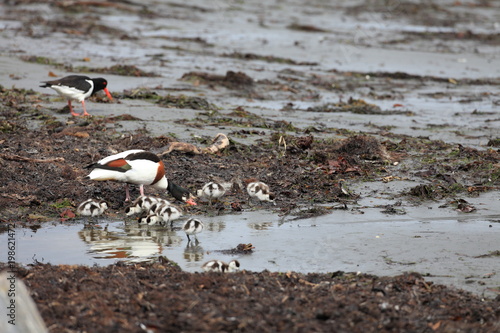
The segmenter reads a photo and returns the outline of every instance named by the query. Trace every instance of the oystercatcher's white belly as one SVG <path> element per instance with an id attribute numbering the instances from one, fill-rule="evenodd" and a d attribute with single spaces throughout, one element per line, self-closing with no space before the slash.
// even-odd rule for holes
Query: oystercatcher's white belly
<path id="1" fill-rule="evenodd" d="M 70 99 L 81 102 L 85 99 L 90 96 L 93 90 L 93 82 L 88 80 L 86 81 L 91 84 L 91 88 L 87 92 L 77 89 L 73 87 L 54 85 L 50 87 L 57 92 L 60 95 L 69 99 Z"/>

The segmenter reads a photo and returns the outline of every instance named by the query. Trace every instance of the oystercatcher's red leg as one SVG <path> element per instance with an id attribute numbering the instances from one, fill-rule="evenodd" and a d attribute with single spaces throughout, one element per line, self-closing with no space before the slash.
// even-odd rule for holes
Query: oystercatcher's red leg
<path id="1" fill-rule="evenodd" d="M 142 183 L 140 186 L 140 192 L 143 197 L 144 195 L 144 186 Z"/>
<path id="2" fill-rule="evenodd" d="M 83 114 L 80 115 L 84 116 L 91 116 L 86 110 L 85 106 L 85 102 L 84 100 L 80 103 L 82 103 L 83 109 L 84 110 Z"/>
<path id="3" fill-rule="evenodd" d="M 70 111 L 73 116 L 80 116 L 80 114 L 79 114 L 75 112 L 74 112 L 71 102 L 71 100 L 68 100 L 68 104 Z"/>

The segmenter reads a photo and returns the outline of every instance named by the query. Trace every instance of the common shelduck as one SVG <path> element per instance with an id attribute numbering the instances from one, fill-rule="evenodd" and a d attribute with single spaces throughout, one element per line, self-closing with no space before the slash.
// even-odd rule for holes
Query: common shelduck
<path id="1" fill-rule="evenodd" d="M 163 162 L 156 154 L 140 149 L 126 151 L 106 157 L 95 163 L 86 167 L 93 169 L 87 177 L 93 180 L 103 181 L 110 180 L 126 183 L 126 202 L 130 201 L 129 184 L 135 184 L 140 186 L 140 194 L 144 196 L 144 185 L 149 185 L 158 190 L 169 190 L 176 199 L 182 200 L 191 205 L 197 205 L 190 196 L 180 194 L 183 190 L 179 190 L 180 186 L 168 181 L 165 175 L 165 168 Z"/>
<path id="2" fill-rule="evenodd" d="M 275 197 L 274 193 L 271 192 L 269 187 L 266 183 L 255 181 L 257 182 L 250 182 L 247 186 L 247 193 L 249 194 L 250 198 L 251 199 L 255 198 L 261 201 L 262 201 L 274 202 Z"/>
<path id="3" fill-rule="evenodd" d="M 51 81 L 42 81 L 43 85 L 39 86 L 51 88 L 57 92 L 60 95 L 64 97 L 68 100 L 68 104 L 70 111 L 73 116 L 90 116 L 85 107 L 85 99 L 101 90 L 105 92 L 109 99 L 113 99 L 107 88 L 107 80 L 103 78 L 96 78 L 92 79 L 86 76 L 78 75 L 71 75 L 60 79 Z M 83 107 L 83 114 L 75 113 L 71 104 L 71 100 L 73 100 L 81 102 Z"/>
<path id="4" fill-rule="evenodd" d="M 197 196 L 206 198 L 209 202 L 210 207 L 212 205 L 212 201 L 218 199 L 224 195 L 226 191 L 224 187 L 220 184 L 215 182 L 209 182 L 202 187 L 202 189 L 197 191 Z"/>
<path id="5" fill-rule="evenodd" d="M 237 260 L 233 260 L 228 263 L 218 260 L 212 260 L 207 262 L 202 265 L 202 269 L 207 272 L 234 272 L 239 270 L 240 264 Z"/>
<path id="6" fill-rule="evenodd" d="M 89 199 L 84 201 L 77 207 L 77 213 L 82 216 L 95 217 L 97 217 L 103 214 L 105 210 L 109 208 L 109 207 L 106 201 L 102 200 L 93 199 Z"/>
<path id="7" fill-rule="evenodd" d="M 198 242 L 196 234 L 197 234 L 203 231 L 204 227 L 204 226 L 203 222 L 198 219 L 192 218 L 191 218 L 185 222 L 182 228 L 183 230 L 186 234 L 189 242 L 191 241 L 190 236 L 190 235 L 194 235 L 195 237 L 196 242 Z"/>

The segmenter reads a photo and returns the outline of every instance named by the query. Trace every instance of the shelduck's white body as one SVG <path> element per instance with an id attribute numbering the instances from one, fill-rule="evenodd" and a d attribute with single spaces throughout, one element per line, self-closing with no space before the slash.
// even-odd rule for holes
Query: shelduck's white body
<path id="1" fill-rule="evenodd" d="M 115 154 L 102 159 L 87 168 L 94 168 L 87 177 L 92 180 L 103 181 L 111 180 L 112 181 L 122 182 L 126 184 L 126 197 L 125 202 L 130 201 L 130 196 L 128 184 L 133 184 L 140 185 L 140 193 L 144 197 L 144 185 L 148 185 L 159 190 L 167 190 L 177 199 L 191 205 L 196 205 L 189 191 L 167 180 L 165 173 L 165 167 L 163 162 L 156 154 L 140 149 L 134 149 Z"/>
<path id="2" fill-rule="evenodd" d="M 168 186 L 168 182 L 165 176 L 164 164 L 156 154 L 138 149 L 136 150 L 128 150 L 99 160 L 96 164 L 92 165 L 94 168 L 88 177 L 93 180 L 103 181 L 110 180 L 132 184 L 141 185 L 150 185 L 159 190 L 166 190 Z"/>

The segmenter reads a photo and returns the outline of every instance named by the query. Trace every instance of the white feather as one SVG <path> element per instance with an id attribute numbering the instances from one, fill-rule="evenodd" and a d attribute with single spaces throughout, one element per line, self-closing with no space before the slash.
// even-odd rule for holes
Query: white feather
<path id="1" fill-rule="evenodd" d="M 54 90 L 60 95 L 66 98 L 81 102 L 92 94 L 94 88 L 94 84 L 92 80 L 84 80 L 87 82 L 91 85 L 90 89 L 86 92 L 83 91 L 73 87 L 63 86 L 65 85 L 52 85 L 49 87 Z"/>

